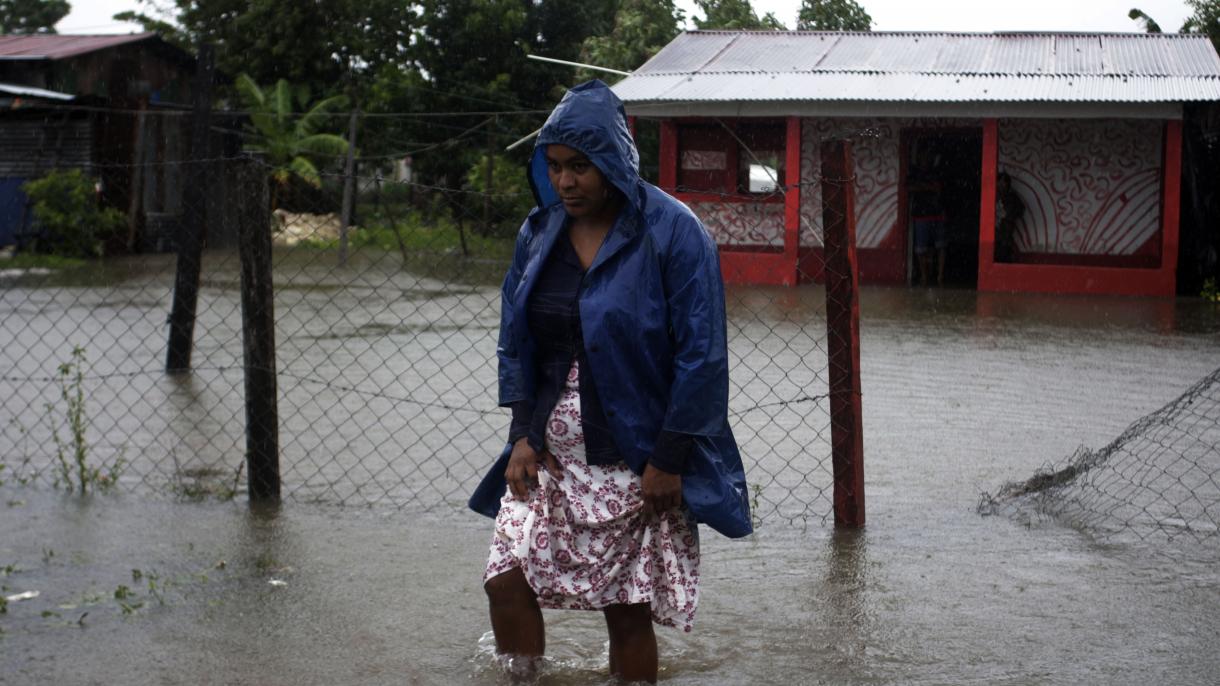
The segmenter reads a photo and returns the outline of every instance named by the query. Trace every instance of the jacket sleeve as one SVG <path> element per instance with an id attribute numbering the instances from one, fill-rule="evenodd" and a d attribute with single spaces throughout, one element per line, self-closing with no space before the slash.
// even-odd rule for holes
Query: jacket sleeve
<path id="1" fill-rule="evenodd" d="M 728 395 L 728 367 L 724 291 L 717 250 L 711 238 L 693 215 L 682 213 L 677 216 L 663 268 L 663 277 L 674 354 L 673 361 L 673 379 L 667 411 L 662 427 L 665 432 L 708 436 L 720 434 L 727 413 Z"/>
<path id="2" fill-rule="evenodd" d="M 502 407 L 508 407 L 520 401 L 526 400 L 526 385 L 520 355 L 514 333 L 514 327 L 520 325 L 514 321 L 513 301 L 516 290 L 521 280 L 527 260 L 531 231 L 530 219 L 527 219 L 520 230 L 515 245 L 513 260 L 504 280 L 501 291 L 501 303 L 500 326 L 497 347 L 498 371 L 498 404 Z"/>

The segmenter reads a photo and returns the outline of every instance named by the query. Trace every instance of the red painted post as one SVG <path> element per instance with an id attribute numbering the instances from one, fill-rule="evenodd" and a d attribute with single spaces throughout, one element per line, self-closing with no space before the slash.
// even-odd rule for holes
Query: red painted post
<path id="1" fill-rule="evenodd" d="M 859 313 L 854 202 L 854 177 L 850 146 L 844 141 L 829 141 L 821 144 L 821 181 L 825 254 L 825 276 L 832 458 L 834 519 L 836 527 L 862 527 L 865 523 L 865 497 L 863 463 L 859 347 Z"/>
<path id="2" fill-rule="evenodd" d="M 994 273 L 996 183 L 998 170 L 998 124 L 996 118 L 987 118 L 983 122 L 981 176 L 981 193 L 979 209 L 979 244 L 977 290 L 982 291 L 996 290 L 997 286 Z"/>
<path id="3" fill-rule="evenodd" d="M 786 123 L 786 160 L 785 197 L 784 272 L 780 282 L 786 286 L 795 286 L 799 280 L 798 268 L 799 256 L 800 201 L 801 195 L 800 181 L 801 177 L 800 155 L 801 139 L 801 121 L 799 117 L 788 117 Z"/>
<path id="4" fill-rule="evenodd" d="M 1173 296 L 1176 291 L 1176 267 L 1178 262 L 1182 152 L 1182 120 L 1168 120 L 1165 124 L 1165 138 L 1163 168 L 1162 229 L 1161 263 L 1160 268 L 1162 279 L 1158 295 Z"/>
<path id="5" fill-rule="evenodd" d="M 677 183 L 677 162 L 678 144 L 677 126 L 673 119 L 661 120 L 659 134 L 659 165 L 658 176 L 659 186 L 668 193 L 674 193 Z"/>

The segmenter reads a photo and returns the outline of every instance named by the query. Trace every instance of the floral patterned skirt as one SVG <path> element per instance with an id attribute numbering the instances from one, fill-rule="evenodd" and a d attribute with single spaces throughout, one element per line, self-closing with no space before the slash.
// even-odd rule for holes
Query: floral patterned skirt
<path id="1" fill-rule="evenodd" d="M 508 491 L 501 501 L 484 581 L 519 566 L 543 608 L 596 610 L 614 604 L 650 603 L 654 622 L 690 632 L 698 600 L 699 552 L 697 529 L 685 509 L 649 516 L 644 515 L 640 479 L 622 461 L 613 465 L 589 465 L 585 462 L 578 382 L 578 366 L 574 361 L 560 399 L 549 418 L 545 439 L 548 448 L 563 467 L 563 478 L 557 480 L 539 468 L 539 486 L 531 489 L 528 501 L 517 501 Z"/>

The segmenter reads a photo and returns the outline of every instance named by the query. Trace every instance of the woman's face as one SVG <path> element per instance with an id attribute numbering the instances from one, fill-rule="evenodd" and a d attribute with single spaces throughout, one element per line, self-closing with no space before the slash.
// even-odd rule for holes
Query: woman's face
<path id="1" fill-rule="evenodd" d="M 563 202 L 566 212 L 574 218 L 587 218 L 599 216 L 613 206 L 615 197 L 614 189 L 601 172 L 583 153 L 565 145 L 551 144 L 546 147 L 545 155 L 550 183 Z"/>

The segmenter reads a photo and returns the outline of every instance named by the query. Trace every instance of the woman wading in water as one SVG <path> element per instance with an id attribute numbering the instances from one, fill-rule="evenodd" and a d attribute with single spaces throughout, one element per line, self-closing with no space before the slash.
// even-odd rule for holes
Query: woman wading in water
<path id="1" fill-rule="evenodd" d="M 471 508 L 497 520 L 484 578 L 498 653 L 532 671 L 545 648 L 542 608 L 600 610 L 608 623 L 610 674 L 628 681 L 656 681 L 658 659 L 652 622 L 690 632 L 699 596 L 698 521 L 734 538 L 752 532 L 742 463 L 727 421 L 728 377 L 723 286 L 716 246 L 688 207 L 638 177 L 638 153 L 630 137 L 622 104 L 604 83 L 592 80 L 569 91 L 541 129 L 528 170 L 537 205 L 520 230 L 512 265 L 504 281 L 498 351 L 500 405 L 513 409 L 507 446 L 471 498 Z"/>

